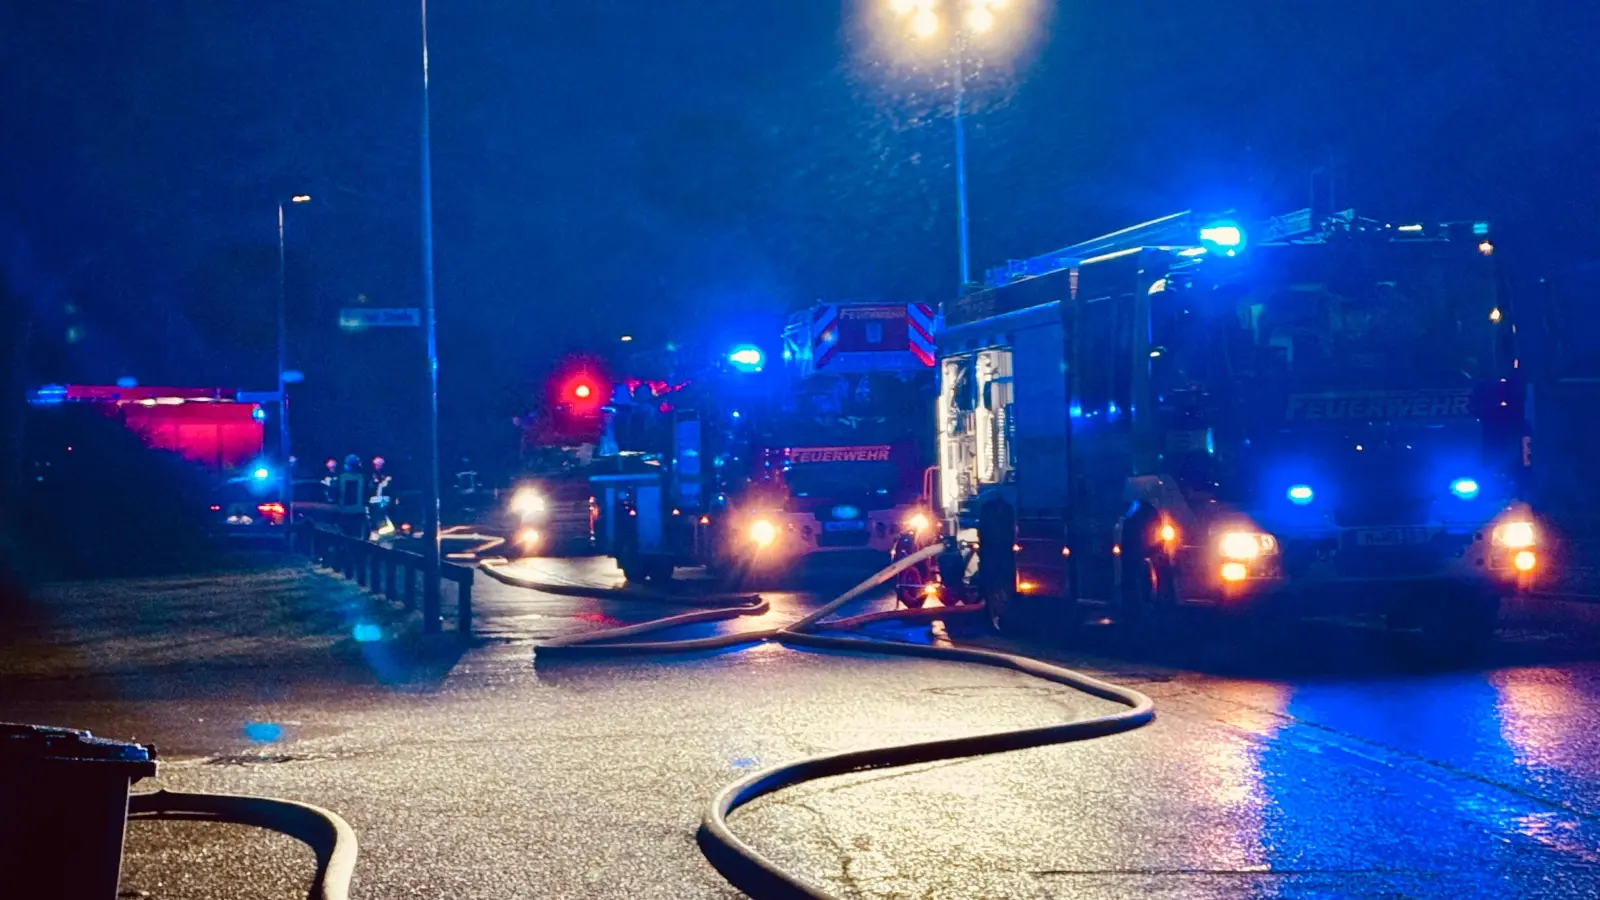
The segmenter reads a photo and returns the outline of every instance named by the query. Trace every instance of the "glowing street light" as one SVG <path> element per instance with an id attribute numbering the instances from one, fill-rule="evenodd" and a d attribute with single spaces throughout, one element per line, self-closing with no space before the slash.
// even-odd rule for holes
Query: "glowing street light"
<path id="1" fill-rule="evenodd" d="M 944 26 L 941 6 L 955 6 L 959 12 L 951 17 L 953 26 L 951 35 L 955 65 L 953 118 L 955 127 L 960 275 L 962 292 L 971 281 L 968 220 L 963 109 L 964 103 L 964 69 L 963 52 L 968 38 L 990 34 L 997 24 L 996 12 L 1006 5 L 1003 0 L 889 0 L 889 10 L 908 28 L 911 35 L 918 40 L 928 40 L 939 34 Z"/>

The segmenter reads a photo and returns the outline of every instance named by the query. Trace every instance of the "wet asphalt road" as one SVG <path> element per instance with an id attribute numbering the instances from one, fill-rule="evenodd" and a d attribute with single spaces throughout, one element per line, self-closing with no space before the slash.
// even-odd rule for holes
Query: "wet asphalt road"
<path id="1" fill-rule="evenodd" d="M 954 638 L 1025 650 L 1140 689 L 1156 700 L 1158 721 L 1141 731 L 1084 744 L 839 778 L 783 791 L 734 815 L 735 830 L 784 865 L 847 897 L 1582 897 L 1600 891 L 1600 619 L 1582 607 L 1552 604 L 1521 609 L 1486 666 L 1460 671 L 1422 670 L 1391 653 L 1388 642 L 1358 630 L 1311 625 L 1269 648 L 1244 646 L 1211 629 L 1192 629 L 1183 649 L 1129 650 L 1103 625 L 1045 644 L 993 640 L 954 625 Z M 59 678 L 5 693 L 0 718 L 68 724 L 154 742 L 164 751 L 160 787 L 283 796 L 324 805 L 348 818 L 362 839 L 356 898 L 577 897 L 677 898 L 737 896 L 701 858 L 692 838 L 704 806 L 719 787 L 754 768 L 810 753 L 1059 721 L 1111 711 L 1112 705 L 1012 673 L 940 662 L 816 653 L 771 646 L 684 658 L 532 663 L 531 639 L 650 618 L 669 610 L 650 604 L 544 595 L 480 580 L 478 602 L 486 643 L 462 656 L 410 668 L 385 644 L 365 644 L 347 665 L 318 666 L 304 653 L 237 664 L 125 667 L 114 681 Z M 286 839 L 235 826 L 137 823 L 130 830 L 124 888 L 155 898 L 301 897 L 311 855 Z M 517 562 L 520 574 L 605 589 L 618 577 L 602 562 L 577 560 Z M 819 593 L 773 594 L 768 621 L 740 620 L 741 629 L 794 618 L 821 600 Z M 928 641 L 925 627 L 879 627 L 879 636 Z"/>

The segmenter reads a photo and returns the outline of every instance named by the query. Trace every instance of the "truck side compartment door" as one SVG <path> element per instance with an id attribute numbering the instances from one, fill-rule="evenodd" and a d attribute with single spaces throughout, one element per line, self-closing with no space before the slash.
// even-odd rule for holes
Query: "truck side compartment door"
<path id="1" fill-rule="evenodd" d="M 1069 479 L 1068 387 L 1063 365 L 1065 358 L 1062 321 L 1054 306 L 1037 326 L 1017 329 L 1012 338 L 1015 379 L 1015 435 L 1017 518 L 1017 577 L 1019 584 L 1031 584 L 1040 595 L 1073 598 L 1075 591 L 1068 574 L 1068 558 L 1061 553 L 1065 542 L 1064 522 L 1071 495 Z"/>
<path id="2" fill-rule="evenodd" d="M 1118 294 L 1079 301 L 1076 314 L 1074 395 L 1070 405 L 1072 483 L 1070 541 L 1077 569 L 1080 597 L 1108 602 L 1114 600 L 1116 581 L 1115 533 L 1131 463 L 1131 432 L 1128 408 L 1131 402 L 1131 305 L 1127 294 Z"/>

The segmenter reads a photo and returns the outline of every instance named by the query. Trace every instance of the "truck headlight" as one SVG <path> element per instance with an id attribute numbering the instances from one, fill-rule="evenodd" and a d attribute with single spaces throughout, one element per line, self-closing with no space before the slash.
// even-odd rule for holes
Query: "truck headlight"
<path id="1" fill-rule="evenodd" d="M 1222 534 L 1218 545 L 1220 554 L 1224 559 L 1246 562 L 1254 560 L 1261 556 L 1276 552 L 1278 546 L 1274 537 L 1266 533 L 1243 531 L 1233 531 Z"/>
<path id="2" fill-rule="evenodd" d="M 525 516 L 546 511 L 547 505 L 546 501 L 542 494 L 535 489 L 523 487 L 517 490 L 513 495 L 510 502 L 510 508 L 512 512 L 520 516 Z"/>
<path id="3" fill-rule="evenodd" d="M 928 529 L 931 523 L 927 515 L 921 512 L 917 512 L 908 517 L 905 521 L 906 527 L 913 532 L 920 533 Z"/>
<path id="4" fill-rule="evenodd" d="M 1497 545 L 1515 550 L 1520 550 L 1533 547 L 1536 539 L 1536 533 L 1532 522 L 1526 521 L 1510 521 L 1495 526 L 1492 532 L 1492 542 Z"/>
<path id="5" fill-rule="evenodd" d="M 759 519 L 751 524 L 749 531 L 750 539 L 759 547 L 766 547 L 770 545 L 776 540 L 777 534 L 776 526 L 771 521 L 764 519 Z"/>

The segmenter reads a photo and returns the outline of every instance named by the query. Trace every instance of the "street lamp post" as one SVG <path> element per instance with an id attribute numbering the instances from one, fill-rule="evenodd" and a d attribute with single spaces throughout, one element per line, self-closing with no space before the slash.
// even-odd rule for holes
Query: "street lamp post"
<path id="1" fill-rule="evenodd" d="M 289 413 L 289 400 L 287 394 L 287 315 L 285 203 L 280 201 L 277 208 L 278 271 L 277 336 L 277 366 L 278 429 L 279 433 L 278 452 L 284 487 L 285 522 L 292 526 L 294 522 L 294 489 L 291 456 Z M 294 204 L 310 202 L 311 196 L 297 193 L 287 203 Z"/>
<path id="2" fill-rule="evenodd" d="M 960 289 L 963 294 L 971 280 L 970 273 L 968 208 L 963 109 L 964 101 L 964 65 L 958 49 L 955 61 L 955 74 L 953 115 L 955 139 L 960 283 Z"/>
<path id="3" fill-rule="evenodd" d="M 424 557 L 425 580 L 423 602 L 424 632 L 434 633 L 440 630 L 440 487 L 438 397 L 438 364 L 434 280 L 429 93 L 429 67 L 427 29 L 427 0 L 420 0 L 421 28 L 422 101 L 420 178 L 421 184 L 421 222 L 423 285 L 422 323 L 424 327 L 428 372 L 427 431 L 425 461 L 426 468 L 425 531 L 433 547 Z"/>
<path id="4" fill-rule="evenodd" d="M 948 28 L 954 68 L 953 105 L 957 187 L 958 243 L 961 291 L 971 282 L 964 116 L 966 62 L 964 58 L 970 40 L 975 36 L 987 33 L 995 26 L 995 11 L 1005 5 L 1005 0 L 945 0 L 965 10 Z M 890 8 L 909 29 L 914 38 L 925 41 L 934 39 L 947 29 L 940 11 L 941 0 L 890 0 Z"/>

